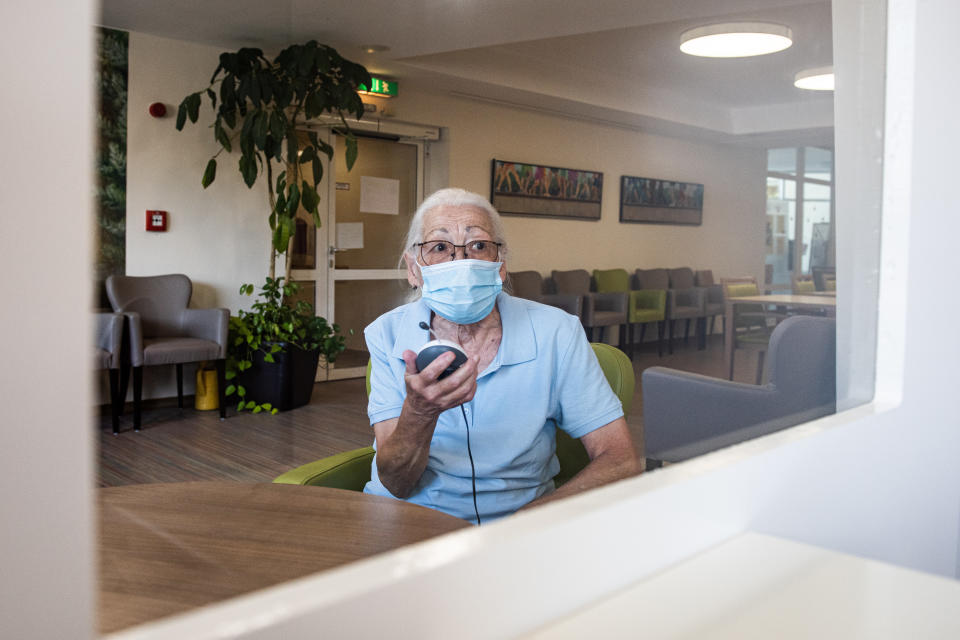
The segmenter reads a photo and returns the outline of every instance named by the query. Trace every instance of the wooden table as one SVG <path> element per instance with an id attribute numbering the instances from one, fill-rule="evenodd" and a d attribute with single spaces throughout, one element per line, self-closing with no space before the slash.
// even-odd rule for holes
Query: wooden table
<path id="1" fill-rule="evenodd" d="M 468 522 L 443 513 L 401 501 L 344 490 L 293 485 L 216 482 L 195 482 L 127 486 L 99 489 L 99 631 L 107 633 L 324 570 L 469 526 Z"/>
<path id="2" fill-rule="evenodd" d="M 735 344 L 734 334 L 735 330 L 734 319 L 734 307 L 739 304 L 758 304 L 782 306 L 793 309 L 823 309 L 832 313 L 836 306 L 836 299 L 835 292 L 817 292 L 813 294 L 785 294 L 732 297 L 726 299 L 725 313 L 724 358 L 725 366 L 729 370 L 731 366 Z"/>

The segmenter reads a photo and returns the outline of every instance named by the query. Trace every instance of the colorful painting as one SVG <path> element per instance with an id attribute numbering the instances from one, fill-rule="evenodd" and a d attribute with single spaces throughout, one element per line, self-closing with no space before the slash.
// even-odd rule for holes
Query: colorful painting
<path id="1" fill-rule="evenodd" d="M 500 214 L 558 218 L 599 219 L 604 175 L 600 172 L 503 161 L 494 159 L 492 163 L 491 202 Z"/>
<path id="2" fill-rule="evenodd" d="M 703 184 L 628 176 L 622 176 L 621 183 L 620 222 L 629 222 L 669 224 L 701 225 L 702 215 L 704 188 Z"/>

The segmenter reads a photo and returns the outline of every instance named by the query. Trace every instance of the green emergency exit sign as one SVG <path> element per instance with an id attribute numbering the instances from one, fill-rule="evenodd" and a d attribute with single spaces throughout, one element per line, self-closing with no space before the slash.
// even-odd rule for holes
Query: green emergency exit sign
<path id="1" fill-rule="evenodd" d="M 358 92 L 361 93 L 383 97 L 393 97 L 398 95 L 398 83 L 395 81 L 391 81 L 375 77 L 371 77 L 371 86 L 368 88 L 362 84 L 358 87 Z"/>

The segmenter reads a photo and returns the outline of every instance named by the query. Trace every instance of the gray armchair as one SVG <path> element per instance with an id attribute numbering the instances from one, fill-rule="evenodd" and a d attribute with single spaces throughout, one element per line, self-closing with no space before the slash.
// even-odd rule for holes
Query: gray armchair
<path id="1" fill-rule="evenodd" d="M 660 289 L 667 290 L 667 308 L 666 319 L 668 338 L 668 352 L 672 354 L 673 348 L 674 320 L 683 319 L 687 320 L 686 326 L 685 341 L 689 335 L 689 319 L 703 317 L 703 290 L 693 287 L 691 279 L 690 287 L 681 289 L 674 287 L 671 281 L 671 272 L 662 268 L 655 269 L 637 269 L 634 276 L 635 285 L 639 289 Z"/>
<path id="2" fill-rule="evenodd" d="M 581 320 L 590 341 L 602 342 L 604 337 L 604 329 L 611 326 L 620 326 L 619 337 L 622 346 L 626 333 L 628 298 L 627 293 L 597 293 L 592 283 L 591 275 L 585 270 L 558 271 L 551 271 L 551 285 L 554 290 L 550 293 L 580 295 L 583 299 Z M 594 338 L 594 329 L 599 329 L 599 338 Z"/>
<path id="3" fill-rule="evenodd" d="M 725 322 L 725 301 L 723 293 L 723 286 L 719 283 L 715 282 L 712 270 L 698 270 L 695 274 L 695 282 L 696 286 L 704 289 L 704 311 L 705 315 L 709 320 L 709 326 L 706 332 L 707 335 L 712 334 L 714 330 L 716 317 L 720 315 L 722 322 Z M 726 328 L 722 326 L 722 332 Z"/>
<path id="4" fill-rule="evenodd" d="M 139 430 L 141 422 L 142 371 L 144 366 L 167 365 L 176 365 L 178 406 L 183 408 L 183 363 L 214 361 L 217 369 L 221 419 L 225 419 L 225 365 L 229 318 L 228 309 L 189 309 L 188 305 L 192 292 L 192 283 L 187 276 L 179 274 L 146 277 L 110 276 L 106 282 L 107 295 L 114 310 L 125 314 L 129 322 L 130 344 L 130 365 L 133 371 L 134 395 L 134 429 Z"/>
<path id="5" fill-rule="evenodd" d="M 508 272 L 508 292 L 517 297 L 524 298 L 559 308 L 574 316 L 581 317 L 582 313 L 582 296 L 571 294 L 548 294 L 544 292 L 544 280 L 538 271 L 521 271 L 519 272 Z"/>
<path id="6" fill-rule="evenodd" d="M 120 408 L 123 401 L 119 389 L 119 377 L 122 364 L 121 358 L 124 318 L 121 313 L 95 313 L 94 318 L 96 337 L 94 352 L 94 370 L 108 370 L 112 426 L 115 436 L 119 431 L 119 420 Z"/>
<path id="7" fill-rule="evenodd" d="M 645 454 L 655 465 L 659 461 L 677 462 L 835 412 L 836 390 L 836 355 L 835 322 L 832 318 L 796 316 L 786 319 L 777 326 L 770 339 L 768 362 L 770 369 L 767 384 L 761 386 L 739 383 L 661 367 L 647 368 L 642 375 Z"/>
<path id="8" fill-rule="evenodd" d="M 678 319 L 685 319 L 684 344 L 688 342 L 691 320 L 696 320 L 696 329 L 699 349 L 705 348 L 705 334 L 706 314 L 705 309 L 706 293 L 705 289 L 695 286 L 693 271 L 687 267 L 682 267 L 668 270 L 670 289 L 673 293 L 673 314 L 670 319 L 669 339 L 672 343 L 673 327 L 673 320 Z"/>

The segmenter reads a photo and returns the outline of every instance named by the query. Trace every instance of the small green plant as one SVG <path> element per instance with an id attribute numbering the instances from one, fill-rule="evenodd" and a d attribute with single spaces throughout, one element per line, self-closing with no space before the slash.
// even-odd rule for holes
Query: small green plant
<path id="1" fill-rule="evenodd" d="M 255 400 L 247 398 L 247 390 L 235 381 L 237 375 L 251 368 L 255 353 L 260 352 L 265 362 L 275 362 L 274 355 L 285 350 L 283 344 L 309 351 L 319 348 L 321 354 L 327 363 L 332 363 L 345 348 L 345 340 L 337 324 L 330 325 L 323 317 L 316 316 L 312 305 L 302 300 L 292 305 L 288 303 L 300 288 L 297 283 L 284 283 L 284 278 L 267 278 L 249 312 L 241 309 L 236 316 L 231 316 L 229 323 L 229 337 L 226 378 L 230 382 L 225 391 L 226 397 L 235 395 L 239 398 L 238 411 L 249 410 L 256 414 L 265 411 L 275 414 L 278 410 L 269 403 L 259 403 Z M 239 290 L 242 295 L 254 294 L 254 284 L 243 284 Z"/>

